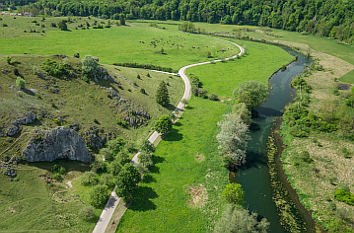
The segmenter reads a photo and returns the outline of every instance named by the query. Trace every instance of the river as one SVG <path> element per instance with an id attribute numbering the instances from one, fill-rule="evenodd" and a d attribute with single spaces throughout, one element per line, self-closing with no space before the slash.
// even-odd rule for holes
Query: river
<path id="1" fill-rule="evenodd" d="M 241 184 L 245 193 L 245 207 L 252 211 L 256 212 L 261 216 L 267 218 L 270 223 L 269 233 L 285 233 L 287 232 L 280 224 L 279 218 L 275 204 L 272 199 L 272 188 L 268 171 L 266 147 L 268 138 L 275 119 L 281 115 L 285 107 L 294 97 L 296 93 L 291 87 L 291 80 L 295 77 L 303 73 L 305 67 L 312 62 L 303 55 L 288 48 L 283 48 L 293 56 L 298 56 L 297 60 L 288 65 L 286 70 L 277 72 L 269 79 L 270 94 L 266 102 L 254 110 L 258 113 L 258 117 L 252 120 L 261 128 L 250 133 L 251 138 L 248 143 L 247 152 L 247 160 L 246 165 L 239 169 L 236 175 L 236 182 Z"/>

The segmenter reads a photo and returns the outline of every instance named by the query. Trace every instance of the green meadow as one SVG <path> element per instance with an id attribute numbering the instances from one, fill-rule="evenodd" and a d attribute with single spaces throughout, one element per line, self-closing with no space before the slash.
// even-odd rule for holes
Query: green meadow
<path id="1" fill-rule="evenodd" d="M 228 110 L 229 104 L 193 97 L 190 102 L 188 108 L 172 130 L 158 146 L 154 154 L 156 164 L 151 174 L 147 175 L 146 181 L 139 185 L 141 191 L 123 216 L 117 230 L 118 233 L 127 232 L 208 232 L 212 231 L 216 220 L 220 215 L 225 204 L 220 197 L 221 191 L 228 182 L 228 171 L 222 165 L 221 157 L 218 151 L 215 137 L 218 132 L 217 123 Z M 230 96 L 233 89 L 243 82 L 250 80 L 256 80 L 267 83 L 270 76 L 283 65 L 292 60 L 291 56 L 278 47 L 251 42 L 237 41 L 247 46 L 248 55 L 234 61 L 217 63 L 195 67 L 187 71 L 197 75 L 209 93 L 215 92 L 220 95 Z M 269 60 L 269 56 L 259 56 L 265 52 L 271 53 L 274 58 Z M 260 65 L 252 67 L 253 62 Z M 220 80 L 215 79 L 217 73 Z"/>

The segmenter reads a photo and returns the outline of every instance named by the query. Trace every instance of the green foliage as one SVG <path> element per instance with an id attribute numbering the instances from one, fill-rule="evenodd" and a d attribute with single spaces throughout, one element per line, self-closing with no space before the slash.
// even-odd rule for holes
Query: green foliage
<path id="1" fill-rule="evenodd" d="M 162 115 L 155 123 L 155 130 L 163 135 L 167 134 L 171 129 L 172 127 L 172 122 L 170 117 L 166 115 Z"/>
<path id="2" fill-rule="evenodd" d="M 155 149 L 154 145 L 147 140 L 146 140 L 141 144 L 140 149 L 140 151 L 145 151 L 143 152 L 151 153 L 155 151 Z"/>
<path id="3" fill-rule="evenodd" d="M 154 70 L 164 71 L 165 72 L 176 73 L 179 71 L 168 67 L 164 67 L 156 65 L 151 64 L 147 64 L 131 63 L 128 62 L 124 63 L 113 63 L 113 65 L 118 66 L 130 67 L 135 68 L 140 68 Z M 150 77 L 150 74 L 149 74 L 146 76 Z"/>
<path id="4" fill-rule="evenodd" d="M 334 196 L 337 200 L 345 203 L 352 206 L 354 205 L 354 194 L 346 190 L 342 189 L 337 189 L 334 194 Z"/>
<path id="5" fill-rule="evenodd" d="M 91 205 L 97 208 L 102 208 L 106 203 L 110 194 L 108 187 L 105 185 L 95 185 L 89 193 L 89 201 Z"/>
<path id="6" fill-rule="evenodd" d="M 107 163 L 105 161 L 99 160 L 95 160 L 95 161 L 91 163 L 90 168 L 91 166 L 91 171 L 95 173 L 102 174 L 100 173 L 105 173 L 107 170 Z"/>
<path id="7" fill-rule="evenodd" d="M 115 155 L 123 149 L 126 144 L 126 141 L 123 139 L 118 137 L 112 140 L 108 141 L 107 146 L 109 150 L 110 150 L 113 155 Z"/>
<path id="8" fill-rule="evenodd" d="M 67 31 L 68 30 L 67 23 L 66 25 L 67 21 L 65 20 L 63 20 L 58 23 L 58 28 L 63 31 Z"/>
<path id="9" fill-rule="evenodd" d="M 116 121 L 117 125 L 118 125 L 124 128 L 128 128 L 129 126 L 128 122 L 125 121 L 120 119 L 117 119 Z"/>
<path id="10" fill-rule="evenodd" d="M 192 92 L 195 96 L 203 98 L 207 98 L 208 97 L 207 95 L 208 93 L 206 89 L 202 88 L 200 88 L 194 87 L 192 90 Z"/>
<path id="11" fill-rule="evenodd" d="M 91 185 L 95 185 L 98 184 L 99 178 L 97 174 L 91 171 L 88 171 L 84 173 L 83 174 L 80 178 L 80 183 L 83 185 L 87 186 Z"/>
<path id="12" fill-rule="evenodd" d="M 133 198 L 134 193 L 136 193 L 138 183 L 142 180 L 140 174 L 136 168 L 130 163 L 128 163 L 123 166 L 122 170 L 118 176 L 117 181 L 117 189 L 116 191 L 117 195 L 121 197 L 126 201 L 132 200 Z"/>
<path id="13" fill-rule="evenodd" d="M 179 24 L 178 29 L 181 31 L 193 33 L 199 33 L 197 32 L 201 30 L 200 29 L 198 30 L 192 22 L 184 22 L 181 24 Z"/>
<path id="14" fill-rule="evenodd" d="M 256 213 L 249 213 L 249 211 L 239 206 L 227 205 L 221 217 L 218 221 L 215 226 L 214 233 L 255 233 L 257 232 L 262 233 L 266 233 L 268 228 L 270 224 L 265 217 L 258 221 L 259 217 Z"/>
<path id="15" fill-rule="evenodd" d="M 170 102 L 169 95 L 166 83 L 163 80 L 159 85 L 159 86 L 156 92 L 156 102 L 161 105 L 166 107 L 167 106 L 168 106 Z"/>
<path id="16" fill-rule="evenodd" d="M 7 64 L 12 65 L 12 57 L 8 56 L 7 55 L 6 60 Z"/>
<path id="17" fill-rule="evenodd" d="M 243 122 L 248 125 L 250 125 L 252 120 L 251 117 L 251 113 L 247 107 L 245 103 L 237 103 L 232 106 L 232 113 L 234 114 L 238 114 Z"/>
<path id="18" fill-rule="evenodd" d="M 51 59 L 47 59 L 42 65 L 43 70 L 44 70 L 50 75 L 59 78 L 63 78 L 61 77 L 69 75 L 70 71 L 73 68 L 69 65 L 71 64 L 66 63 L 62 64 Z"/>
<path id="19" fill-rule="evenodd" d="M 96 216 L 95 213 L 95 209 L 91 206 L 87 206 L 83 207 L 80 211 L 79 216 L 85 220 L 86 221 L 92 221 L 94 220 Z"/>
<path id="20" fill-rule="evenodd" d="M 111 189 L 113 188 L 115 184 L 115 180 L 113 175 L 111 174 L 110 174 L 104 173 L 106 174 L 102 174 L 102 176 L 100 178 L 99 183 L 105 185 L 109 188 Z"/>
<path id="21" fill-rule="evenodd" d="M 16 87 L 20 89 L 25 89 L 25 87 L 26 83 L 24 79 L 20 77 L 17 77 L 16 82 Z"/>
<path id="22" fill-rule="evenodd" d="M 153 162 L 151 153 L 150 153 L 143 151 L 139 154 L 138 158 L 139 162 L 139 163 L 144 169 L 144 170 L 148 171 L 151 166 L 153 166 Z"/>
<path id="23" fill-rule="evenodd" d="M 269 94 L 267 85 L 257 81 L 246 81 L 248 82 L 241 83 L 239 87 L 235 89 L 233 94 L 237 101 L 237 102 L 246 104 L 246 106 L 250 109 L 254 109 L 252 108 L 256 107 L 265 101 Z"/>
<path id="24" fill-rule="evenodd" d="M 121 14 L 119 15 L 120 25 L 123 25 L 124 27 L 125 23 L 125 15 L 123 14 Z"/>
<path id="25" fill-rule="evenodd" d="M 64 174 L 65 176 L 66 170 L 63 166 L 56 164 L 55 164 L 51 167 L 51 171 L 53 175 L 52 175 L 54 179 L 58 181 L 62 181 L 63 179 Z"/>
<path id="26" fill-rule="evenodd" d="M 241 184 L 235 183 L 231 183 L 227 185 L 226 185 L 225 189 L 222 192 L 222 197 L 228 202 L 232 204 L 240 205 L 242 206 L 244 202 L 244 192 L 242 189 L 242 188 Z"/>
<path id="27" fill-rule="evenodd" d="M 82 73 L 88 80 L 92 80 L 96 77 L 100 75 L 100 67 L 98 63 L 94 57 L 88 55 L 84 57 L 84 58 L 82 61 Z"/>
<path id="28" fill-rule="evenodd" d="M 208 98 L 213 101 L 217 101 L 218 100 L 218 96 L 215 94 L 211 93 Z"/>

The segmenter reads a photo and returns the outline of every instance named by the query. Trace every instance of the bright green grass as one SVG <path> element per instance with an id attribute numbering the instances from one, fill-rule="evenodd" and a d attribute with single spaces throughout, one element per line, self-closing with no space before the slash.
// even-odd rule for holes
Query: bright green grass
<path id="1" fill-rule="evenodd" d="M 159 144 L 154 155 L 158 158 L 155 170 L 149 178 L 150 182 L 140 184 L 141 192 L 138 194 L 139 198 L 134 201 L 123 217 L 117 231 L 118 232 L 210 232 L 213 228 L 217 219 L 222 211 L 225 203 L 220 198 L 221 191 L 228 182 L 228 172 L 222 165 L 215 138 L 218 131 L 216 124 L 221 118 L 223 113 L 227 112 L 228 105 L 222 103 L 193 97 L 186 111 L 174 127 L 171 134 Z M 224 73 L 225 79 L 224 86 L 232 87 L 220 90 L 220 94 L 226 94 L 234 89 L 242 82 L 249 80 L 257 80 L 266 83 L 273 72 L 291 60 L 290 55 L 285 54 L 273 46 L 246 42 L 249 53 L 248 57 L 243 57 L 237 62 L 213 64 L 202 66 L 198 74 L 200 79 L 210 81 L 206 88 L 213 88 L 213 79 L 208 78 L 210 72 L 214 73 L 226 69 L 231 69 Z M 190 185 L 197 185 L 202 184 L 206 187 L 208 194 L 208 200 L 205 206 L 198 209 L 190 206 L 190 196 L 186 191 Z M 284 59 L 275 60 L 265 56 L 258 56 L 266 50 L 274 56 L 280 56 Z M 239 69 L 248 70 L 248 74 L 240 78 L 234 75 Z M 199 164 L 194 157 L 198 154 L 203 154 L 206 159 Z M 263 68 L 247 65 L 253 62 L 263 63 Z M 240 62 L 246 58 L 248 62 Z M 272 69 L 265 69 L 265 67 L 272 67 Z"/>
<path id="2" fill-rule="evenodd" d="M 340 81 L 348 83 L 354 84 L 354 70 L 353 70 L 349 72 L 340 78 Z"/>
<path id="3" fill-rule="evenodd" d="M 215 57 L 227 57 L 237 53 L 238 49 L 233 45 L 222 40 L 202 35 L 189 34 L 177 31 L 170 31 L 144 26 L 139 27 L 135 26 L 117 27 L 107 29 L 83 30 L 74 30 L 69 32 L 57 31 L 49 31 L 46 36 L 34 38 L 0 38 L 0 54 L 21 54 L 25 53 L 38 54 L 64 54 L 72 56 L 76 51 L 83 55 L 93 55 L 101 58 L 100 62 L 108 64 L 126 62 L 133 62 L 158 65 L 177 69 L 185 65 L 211 59 L 206 57 L 209 51 Z M 160 54 L 159 51 L 163 48 L 166 54 Z"/>
<path id="4" fill-rule="evenodd" d="M 207 89 L 209 93 L 213 93 L 219 96 L 230 97 L 237 84 L 252 77 L 253 80 L 264 81 L 264 74 L 266 73 L 270 74 L 279 68 L 279 64 L 286 64 L 293 60 L 293 57 L 284 50 L 279 47 L 258 43 L 246 41 L 240 41 L 234 42 L 238 43 L 245 48 L 250 55 L 242 57 L 241 59 L 235 59 L 231 61 L 227 61 L 222 63 L 217 63 L 193 67 L 187 70 L 188 73 L 199 77 L 203 85 L 203 88 Z"/>

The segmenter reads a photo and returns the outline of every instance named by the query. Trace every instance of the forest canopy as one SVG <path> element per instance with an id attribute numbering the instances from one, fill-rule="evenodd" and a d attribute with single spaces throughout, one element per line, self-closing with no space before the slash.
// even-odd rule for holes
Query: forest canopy
<path id="1" fill-rule="evenodd" d="M 183 20 L 188 21 L 230 24 L 239 24 L 265 26 L 293 31 L 312 33 L 322 36 L 328 36 L 353 44 L 354 22 L 354 2 L 350 0 L 281 0 L 277 1 L 247 0 L 141 0 L 137 1 L 131 0 L 50 0 L 39 0 L 32 4 L 31 2 L 36 0 L 0 0 L 0 7 L 17 5 L 19 11 L 27 11 L 39 14 L 58 16 L 95 16 L 105 18 L 117 18 L 120 14 L 124 14 L 127 19 Z"/>

